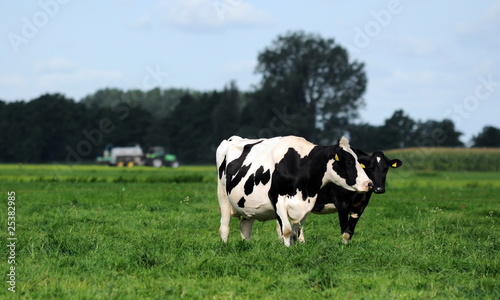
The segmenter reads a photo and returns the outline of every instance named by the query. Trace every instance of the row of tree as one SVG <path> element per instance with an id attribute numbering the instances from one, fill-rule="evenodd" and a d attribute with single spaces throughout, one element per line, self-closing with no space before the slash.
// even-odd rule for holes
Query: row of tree
<path id="1" fill-rule="evenodd" d="M 223 90 L 203 93 L 186 92 L 179 95 L 174 108 L 164 116 L 158 116 L 158 111 L 153 108 L 146 109 L 139 104 L 150 93 L 159 93 L 158 89 L 147 92 L 135 91 L 101 90 L 78 103 L 59 94 L 47 94 L 28 102 L 0 103 L 0 160 L 4 162 L 41 162 L 78 163 L 91 160 L 102 154 L 106 145 L 124 146 L 141 145 L 145 147 L 156 145 L 164 146 L 171 152 L 176 153 L 183 163 L 213 163 L 215 150 L 220 141 L 234 134 L 250 137 L 266 137 L 291 134 L 301 135 L 294 124 L 304 116 L 291 112 L 287 106 L 276 108 L 261 107 L 252 101 L 253 94 L 239 92 L 233 84 Z M 436 121 L 415 121 L 401 110 L 396 110 L 380 127 L 367 124 L 349 124 L 339 130 L 350 137 L 351 144 L 366 151 L 411 147 L 464 147 L 459 138 L 461 134 L 455 130 L 454 125 L 450 120 Z M 473 147 L 500 147 L 500 129 L 488 126 L 472 139 Z M 120 100 L 106 106 L 104 99 L 118 96 Z M 249 110 L 256 111 L 255 119 L 248 115 Z M 168 89 L 159 94 L 170 94 Z M 270 118 L 261 117 L 268 113 Z"/>
<path id="2" fill-rule="evenodd" d="M 366 151 L 382 150 L 406 147 L 464 147 L 452 121 L 415 121 L 401 110 L 397 110 L 380 126 L 357 123 L 358 111 L 362 104 L 367 82 L 363 64 L 349 59 L 347 51 L 330 39 L 301 32 L 292 32 L 278 38 L 258 56 L 258 65 L 256 71 L 262 75 L 262 80 L 252 91 L 240 92 L 234 82 L 219 91 L 205 92 L 176 89 L 161 90 L 157 88 L 149 91 L 108 89 L 100 90 L 77 102 L 60 94 L 47 94 L 28 102 L 0 102 L 0 160 L 6 162 L 43 162 L 76 163 L 93 160 L 102 153 L 106 145 L 123 146 L 164 146 L 171 152 L 177 154 L 182 163 L 213 163 L 216 148 L 220 141 L 233 135 L 258 138 L 292 134 L 300 136 L 319 144 L 333 144 L 343 135 L 349 136 L 352 145 Z M 500 147 L 500 129 L 486 126 L 472 141 L 474 147 Z"/>

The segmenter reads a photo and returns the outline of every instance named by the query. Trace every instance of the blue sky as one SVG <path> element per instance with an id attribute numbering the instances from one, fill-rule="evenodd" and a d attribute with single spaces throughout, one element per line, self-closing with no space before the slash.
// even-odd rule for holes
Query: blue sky
<path id="1" fill-rule="evenodd" d="M 163 0 L 151 1 L 127 0 L 103 1 L 41 0 L 37 1 L 1 1 L 0 6 L 0 99 L 5 101 L 30 100 L 48 92 L 58 92 L 77 100 L 102 88 L 113 87 L 124 89 L 140 88 L 145 90 L 158 86 L 162 88 L 190 88 L 198 90 L 220 89 L 234 79 L 241 90 L 249 90 L 261 79 L 254 71 L 258 54 L 280 34 L 300 30 L 330 38 L 347 48 L 353 60 L 364 62 L 368 80 L 368 88 L 364 97 L 366 104 L 361 111 L 361 121 L 380 126 L 397 109 L 402 109 L 415 120 L 450 118 L 465 136 L 461 139 L 467 141 L 487 124 L 500 128 L 500 1 L 413 1 L 409 0 L 359 1 L 273 1 L 251 0 Z"/>

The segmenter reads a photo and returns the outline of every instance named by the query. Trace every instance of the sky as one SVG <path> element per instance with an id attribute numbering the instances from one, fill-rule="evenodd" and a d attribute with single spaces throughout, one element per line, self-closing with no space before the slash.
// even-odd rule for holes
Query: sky
<path id="1" fill-rule="evenodd" d="M 260 82 L 260 75 L 255 72 L 258 55 L 280 35 L 299 30 L 331 39 L 348 50 L 351 60 L 364 63 L 368 82 L 359 122 L 380 125 L 399 108 L 416 121 L 451 119 L 462 135 L 462 141 L 468 142 L 486 126 L 500 127 L 500 1 L 403 0 L 361 1 L 322 0 L 300 1 L 226 0 L 115 0 L 107 1 L 85 0 L 41 0 L 37 1 L 1 1 L 0 9 L 0 101 L 32 100 L 45 93 L 60 93 L 77 101 L 102 88 L 138 89 L 147 90 L 154 88 L 186 88 L 203 91 L 220 90 L 233 79 L 241 90 L 250 91 Z"/>

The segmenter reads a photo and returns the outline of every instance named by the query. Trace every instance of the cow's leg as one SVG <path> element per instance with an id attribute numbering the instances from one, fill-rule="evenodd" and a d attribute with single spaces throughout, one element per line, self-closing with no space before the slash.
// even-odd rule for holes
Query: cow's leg
<path id="1" fill-rule="evenodd" d="M 338 213 L 340 226 L 341 228 L 342 239 L 345 244 L 347 244 L 350 240 L 352 236 L 352 232 L 349 231 L 349 216 L 348 212 L 343 210 L 339 210 Z"/>
<path id="2" fill-rule="evenodd" d="M 307 215 L 305 215 L 302 220 L 298 223 L 299 227 L 297 234 L 298 234 L 298 241 L 301 243 L 305 243 L 305 238 L 304 234 L 303 227 L 307 218 Z"/>
<path id="3" fill-rule="evenodd" d="M 242 239 L 245 240 L 250 241 L 251 239 L 252 229 L 254 221 L 255 220 L 251 219 L 242 218 L 240 222 L 240 226 L 241 234 Z"/>
<path id="4" fill-rule="evenodd" d="M 222 241 L 225 243 L 227 242 L 229 234 L 229 229 L 231 214 L 231 205 L 227 196 L 225 189 L 219 181 L 218 186 L 218 197 L 220 208 L 221 217 L 219 230 Z"/>
<path id="5" fill-rule="evenodd" d="M 354 234 L 355 228 L 360 217 L 361 217 L 361 213 L 351 213 L 349 219 L 348 223 L 348 227 L 346 231 L 347 232 L 351 235 L 350 236 L 351 239 Z"/>
<path id="6" fill-rule="evenodd" d="M 278 237 L 278 238 L 281 242 L 283 240 L 283 236 L 280 224 L 277 220 L 276 223 L 276 229 Z"/>
<path id="7" fill-rule="evenodd" d="M 289 247 L 289 246 L 294 242 L 291 240 L 292 230 L 288 217 L 287 209 L 286 204 L 286 200 L 284 196 L 279 196 L 275 208 L 276 206 L 276 214 L 277 220 L 280 226 L 285 246 Z"/>
<path id="8" fill-rule="evenodd" d="M 302 227 L 300 223 L 300 222 L 296 223 L 293 223 L 292 228 L 292 233 L 291 238 L 293 243 L 295 243 L 297 240 L 302 243 L 304 242 L 304 241 L 303 237 L 301 240 Z"/>
<path id="9" fill-rule="evenodd" d="M 292 224 L 292 234 L 291 236 L 292 242 L 298 241 L 304 244 L 305 240 L 303 230 L 303 224 L 305 223 L 307 216 L 309 212 L 312 208 L 314 204 L 315 199 L 308 199 L 308 201 L 304 201 L 302 195 L 297 195 L 297 196 L 290 198 L 287 204 L 287 210 L 288 216 Z"/>
<path id="10" fill-rule="evenodd" d="M 305 221 L 305 217 L 300 223 L 301 224 L 295 224 L 293 227 L 292 225 L 292 231 L 296 236 L 299 242 L 304 243 L 305 241 L 304 235 L 303 232 L 303 225 Z M 276 229 L 278 236 L 279 240 L 283 240 L 283 235 L 281 227 L 279 222 L 277 220 L 276 225 Z M 298 229 L 294 227 L 296 225 L 297 225 Z"/>

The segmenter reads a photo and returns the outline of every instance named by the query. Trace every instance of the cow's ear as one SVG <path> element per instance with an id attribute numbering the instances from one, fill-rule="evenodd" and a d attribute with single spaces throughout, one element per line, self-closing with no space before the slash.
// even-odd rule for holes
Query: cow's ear
<path id="1" fill-rule="evenodd" d="M 390 166 L 393 168 L 397 168 L 401 166 L 403 165 L 401 164 L 403 164 L 401 160 L 397 159 L 393 159 L 391 160 L 390 161 Z"/>

